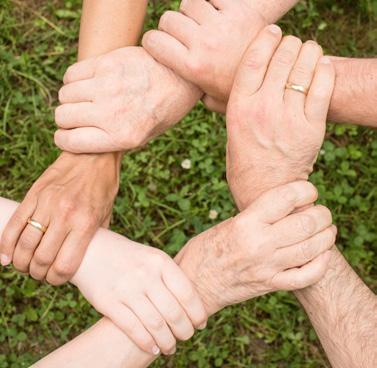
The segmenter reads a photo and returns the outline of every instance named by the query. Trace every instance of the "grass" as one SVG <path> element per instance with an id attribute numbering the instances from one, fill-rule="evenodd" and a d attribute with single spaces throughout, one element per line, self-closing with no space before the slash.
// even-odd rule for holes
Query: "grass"
<path id="1" fill-rule="evenodd" d="M 52 143 L 53 115 L 57 90 L 66 67 L 75 61 L 81 2 L 77 0 L 22 1 L 0 0 L 0 195 L 20 201 L 33 182 L 57 156 L 58 152 Z M 113 229 L 137 241 L 157 246 L 173 255 L 193 235 L 234 214 L 235 210 L 225 182 L 224 149 L 226 138 L 223 118 L 198 106 L 183 122 L 140 152 L 126 156 L 124 161 L 120 194 L 116 202 Z M 224 310 L 211 320 L 207 330 L 197 334 L 191 341 L 180 345 L 175 357 L 158 360 L 153 367 L 235 367 L 271 368 L 290 367 L 329 367 L 318 340 L 305 315 L 292 295 L 287 293 L 277 293 Z M 331 208 L 340 231 L 338 243 L 349 261 L 372 288 L 377 292 L 377 239 L 376 184 L 377 134 L 370 129 L 331 125 L 312 180 L 319 188 L 322 202 Z M 0 368 L 25 367 L 72 338 L 97 320 L 98 315 L 71 285 L 57 288 L 39 284 L 6 268 L 0 274 Z M 306 39 L 313 38 L 319 41 L 328 53 L 353 57 L 377 55 L 377 31 L 375 27 L 377 0 L 309 0 L 303 2 L 280 22 L 284 30 Z M 158 1 L 150 6 L 147 28 L 153 27 L 164 9 L 178 5 L 176 1 Z M 181 162 L 189 158 L 192 163 L 191 169 L 182 169 Z M 209 219 L 210 209 L 220 213 L 216 220 Z"/>

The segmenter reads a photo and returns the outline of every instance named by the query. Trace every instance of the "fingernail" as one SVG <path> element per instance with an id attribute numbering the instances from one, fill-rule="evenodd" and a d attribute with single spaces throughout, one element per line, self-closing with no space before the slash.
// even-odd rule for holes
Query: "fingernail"
<path id="1" fill-rule="evenodd" d="M 152 354 L 157 356 L 158 355 L 160 354 L 160 348 L 159 350 L 158 346 L 154 346 L 152 349 Z"/>
<path id="2" fill-rule="evenodd" d="M 5 267 L 9 265 L 11 263 L 11 259 L 7 255 L 1 254 L 0 257 L 0 261 L 1 265 Z"/>
<path id="3" fill-rule="evenodd" d="M 331 64 L 331 61 L 329 57 L 324 56 L 324 57 L 321 58 L 320 63 L 323 64 L 327 64 L 325 65 Z"/>
<path id="4" fill-rule="evenodd" d="M 269 31 L 274 34 L 280 34 L 281 32 L 281 31 L 280 27 L 274 24 L 270 25 L 269 24 L 268 29 Z"/>
<path id="5" fill-rule="evenodd" d="M 199 330 L 204 330 L 206 328 L 207 324 L 207 322 L 205 322 L 200 325 L 198 327 Z"/>

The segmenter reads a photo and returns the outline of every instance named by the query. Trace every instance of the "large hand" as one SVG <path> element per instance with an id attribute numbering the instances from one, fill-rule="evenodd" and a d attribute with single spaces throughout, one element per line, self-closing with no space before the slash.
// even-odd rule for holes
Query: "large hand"
<path id="1" fill-rule="evenodd" d="M 244 301 L 277 290 L 291 290 L 304 288 L 319 281 L 326 271 L 331 252 L 329 250 L 335 244 L 336 228 L 332 224 L 331 212 L 323 206 L 313 206 L 301 212 L 293 213 L 298 208 L 312 204 L 317 198 L 316 189 L 309 182 L 294 182 L 271 190 L 263 194 L 249 207 L 237 216 L 211 229 L 191 240 L 177 257 L 177 262 L 194 284 L 206 306 L 208 313 L 212 314 L 226 306 Z"/>
<path id="2" fill-rule="evenodd" d="M 59 100 L 63 104 L 56 109 L 55 118 L 60 129 L 55 133 L 55 142 L 61 149 L 76 153 L 107 152 L 120 151 L 138 148 L 176 123 L 189 112 L 201 96 L 199 89 L 174 74 L 171 70 L 160 64 L 141 47 L 127 47 L 109 53 L 103 56 L 83 61 L 73 65 L 67 71 L 64 78 L 65 85 L 61 89 L 59 93 Z"/>
<path id="3" fill-rule="evenodd" d="M 143 38 L 143 47 L 160 62 L 173 70 L 179 75 L 200 87 L 206 94 L 204 101 L 209 108 L 222 111 L 228 100 L 238 66 L 247 47 L 259 32 L 266 24 L 265 20 L 252 6 L 250 0 L 215 0 L 210 2 L 203 0 L 186 0 L 181 3 L 180 12 L 168 11 L 161 17 L 158 30 L 153 30 L 146 33 Z"/>
<path id="4" fill-rule="evenodd" d="M 34 184 L 19 207 L 10 220 L 2 236 L 0 250 L 2 257 L 3 264 L 9 264 L 13 259 L 13 264 L 19 271 L 31 274 L 36 279 L 41 280 L 46 278 L 49 283 L 57 285 L 69 280 L 79 266 L 90 240 L 100 226 L 108 226 L 114 199 L 118 190 L 119 159 L 110 154 L 104 156 L 90 155 L 75 156 L 64 152 L 44 173 Z M 47 228 L 46 234 L 26 223 L 30 217 Z"/>
<path id="5" fill-rule="evenodd" d="M 71 281 L 76 285 L 92 305 L 101 313 L 107 316 L 141 348 L 151 354 L 158 354 L 160 349 L 165 354 L 175 353 L 175 338 L 182 340 L 187 340 L 194 334 L 194 327 L 199 327 L 206 322 L 207 316 L 204 306 L 193 286 L 175 262 L 160 250 L 138 244 L 114 233 L 104 230 L 100 230 L 92 242 L 78 271 Z"/>
<path id="6" fill-rule="evenodd" d="M 291 36 L 285 37 L 281 42 L 281 33 L 271 32 L 271 25 L 262 31 L 246 52 L 239 69 L 229 101 L 227 113 L 227 176 L 231 191 L 239 208 L 243 209 L 262 192 L 276 186 L 296 180 L 307 179 L 312 170 L 319 150 L 323 142 L 326 126 L 326 119 L 334 85 L 335 75 L 334 69 L 328 58 L 322 56 L 322 51 L 319 45 L 312 41 L 306 42 L 303 46 L 299 39 Z M 286 88 L 288 82 L 308 88 L 308 95 Z"/>

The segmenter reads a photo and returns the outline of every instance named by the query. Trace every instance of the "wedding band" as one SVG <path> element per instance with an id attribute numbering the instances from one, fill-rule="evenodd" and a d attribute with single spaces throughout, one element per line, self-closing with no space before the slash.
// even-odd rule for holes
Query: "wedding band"
<path id="1" fill-rule="evenodd" d="M 43 233 L 46 233 L 47 229 L 47 228 L 35 220 L 31 218 L 30 217 L 27 221 L 27 223 L 37 229 Z"/>
<path id="2" fill-rule="evenodd" d="M 291 83 L 287 83 L 286 85 L 286 89 L 289 89 L 303 94 L 306 95 L 308 94 L 308 91 L 309 89 L 303 86 Z"/>

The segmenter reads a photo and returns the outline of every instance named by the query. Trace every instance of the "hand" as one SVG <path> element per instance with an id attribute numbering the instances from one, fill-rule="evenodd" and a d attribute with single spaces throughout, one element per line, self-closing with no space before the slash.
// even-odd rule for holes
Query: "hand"
<path id="1" fill-rule="evenodd" d="M 60 128 L 55 135 L 55 143 L 63 150 L 77 153 L 108 152 L 128 150 L 140 147 L 154 137 L 160 134 L 183 118 L 193 107 L 201 96 L 199 89 L 177 76 L 169 69 L 157 62 L 142 47 L 126 47 L 96 58 L 86 60 L 73 65 L 67 71 L 64 78 L 64 84 L 59 93 L 59 100 L 63 104 L 56 109 L 55 118 L 56 122 Z"/>
<path id="2" fill-rule="evenodd" d="M 278 185 L 297 180 L 306 180 L 311 172 L 324 138 L 326 127 L 326 119 L 335 81 L 335 71 L 328 58 L 322 56 L 322 48 L 312 40 L 303 45 L 299 39 L 291 36 L 286 37 L 281 41 L 281 32 L 277 32 L 276 26 L 268 26 L 259 35 L 246 52 L 239 69 L 229 101 L 227 113 L 227 175 L 229 186 L 237 204 L 241 210 L 246 207 L 261 193 Z M 296 84 L 308 89 L 308 95 L 286 88 L 287 82 Z"/>
<path id="3" fill-rule="evenodd" d="M 180 12 L 168 11 L 161 17 L 159 24 L 159 30 L 151 30 L 144 35 L 142 43 L 144 47 L 156 60 L 170 68 L 182 77 L 200 87 L 206 94 L 204 101 L 208 108 L 215 111 L 224 112 L 231 90 L 236 72 L 243 55 L 249 44 L 266 24 L 264 18 L 254 9 L 250 1 L 242 0 L 214 0 L 210 2 L 203 0 L 187 0 L 181 2 Z"/>
<path id="4" fill-rule="evenodd" d="M 77 156 L 64 152 L 44 173 L 34 184 L 17 210 L 11 218 L 1 238 L 0 252 L 2 255 L 3 265 L 9 264 L 12 260 L 16 269 L 25 273 L 30 273 L 32 277 L 38 280 L 46 279 L 50 284 L 59 285 L 69 280 L 78 268 L 91 239 L 99 227 L 109 225 L 113 202 L 118 190 L 119 159 L 111 154 L 100 156 L 83 155 Z M 26 223 L 30 217 L 47 228 L 46 234 Z"/>
<path id="5" fill-rule="evenodd" d="M 323 206 L 313 206 L 299 213 L 293 213 L 299 208 L 312 204 L 317 198 L 317 192 L 313 185 L 308 182 L 295 182 L 269 190 L 258 198 L 251 206 L 234 218 L 224 222 L 191 240 L 183 249 L 176 260 L 181 268 L 194 284 L 206 306 L 207 312 L 212 314 L 228 305 L 235 304 L 273 291 L 302 289 L 319 281 L 326 272 L 331 253 L 329 249 L 335 244 L 336 228 L 332 224 L 331 212 Z"/>
<path id="6" fill-rule="evenodd" d="M 207 315 L 199 296 L 191 283 L 173 260 L 161 251 L 157 249 L 141 245 L 114 233 L 104 230 L 100 230 L 92 242 L 78 271 L 72 281 L 95 308 L 101 313 L 108 317 L 141 348 L 151 354 L 158 355 L 160 349 L 165 354 L 172 354 L 175 350 L 176 338 L 183 340 L 189 339 L 194 334 L 194 326 L 198 327 L 207 321 Z"/>

